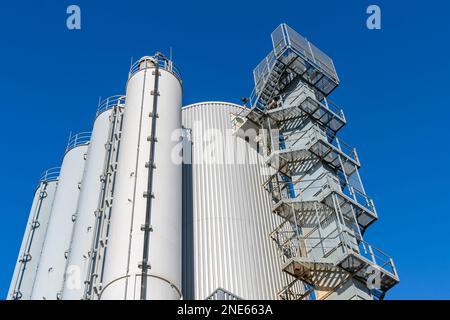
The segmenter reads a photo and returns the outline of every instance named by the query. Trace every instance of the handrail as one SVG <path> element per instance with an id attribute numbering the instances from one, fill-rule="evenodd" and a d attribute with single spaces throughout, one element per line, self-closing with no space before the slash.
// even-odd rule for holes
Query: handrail
<path id="1" fill-rule="evenodd" d="M 347 185 L 341 186 L 346 182 L 330 173 L 325 173 L 314 179 L 304 179 L 300 178 L 292 181 L 283 181 L 274 176 L 274 179 L 277 179 L 273 190 L 281 199 L 301 199 L 309 190 L 312 194 L 308 194 L 309 200 L 314 200 L 315 197 L 321 198 L 321 194 L 316 194 L 321 190 L 325 190 L 329 189 L 342 194 L 350 198 L 360 205 L 374 213 L 376 213 L 373 199 L 353 185 Z M 294 193 L 294 197 L 290 196 Z"/>
<path id="2" fill-rule="evenodd" d="M 299 236 L 295 237 L 298 244 L 294 244 L 295 250 L 295 255 L 300 257 L 302 253 L 301 248 L 302 243 L 305 247 L 306 258 L 313 254 L 315 258 L 326 258 L 330 256 L 330 253 L 334 252 L 341 247 L 345 250 L 344 254 L 354 253 L 358 255 L 387 272 L 398 278 L 398 274 L 395 266 L 392 257 L 367 242 L 356 235 L 347 230 L 340 231 L 336 228 L 330 232 L 327 236 L 323 237 L 311 236 L 305 237 Z M 317 250 L 321 249 L 322 253 L 314 254 Z M 292 242 L 288 245 L 292 248 Z M 326 246 L 324 241 L 328 241 Z"/>
<path id="3" fill-rule="evenodd" d="M 45 182 L 54 181 L 59 179 L 60 171 L 61 168 L 59 167 L 53 167 L 43 172 L 40 177 L 39 182 Z"/>
<path id="4" fill-rule="evenodd" d="M 154 68 L 156 62 L 159 68 L 163 69 L 171 73 L 181 82 L 182 80 L 181 74 L 178 69 L 174 66 L 172 61 L 161 53 L 157 53 L 153 56 L 145 56 L 140 59 L 131 65 L 129 73 L 129 79 L 135 74 L 140 71 L 149 68 Z"/>
<path id="5" fill-rule="evenodd" d="M 356 148 L 352 147 L 344 141 L 335 135 L 330 132 L 321 131 L 317 127 L 313 126 L 305 130 L 297 131 L 290 134 L 284 137 L 284 142 L 289 144 L 294 145 L 303 139 L 307 139 L 304 144 L 305 146 L 309 144 L 314 140 L 321 140 L 331 146 L 338 150 L 352 160 L 357 164 L 359 164 L 359 160 L 357 155 Z M 279 137 L 272 137 L 272 145 L 277 145 Z M 289 148 L 288 144 L 285 149 Z"/>
<path id="6" fill-rule="evenodd" d="M 243 300 L 242 298 L 229 291 L 220 287 L 215 290 L 208 296 L 204 299 L 207 300 L 216 300 L 215 298 L 219 297 L 220 299 L 220 294 L 222 294 L 224 298 L 219 300 Z M 229 298 L 231 299 L 226 299 Z"/>
<path id="7" fill-rule="evenodd" d="M 300 105 L 306 101 L 309 98 L 331 112 L 331 113 L 345 121 L 345 115 L 343 109 L 331 100 L 327 98 L 323 98 L 320 100 L 316 99 L 316 97 L 312 98 L 310 94 L 312 89 L 306 84 L 302 84 L 302 85 L 293 89 L 292 91 L 288 92 L 288 95 L 298 91 L 298 94 L 291 98 L 291 103 L 293 102 L 302 96 L 305 97 L 299 104 Z"/>
<path id="8" fill-rule="evenodd" d="M 124 105 L 125 104 L 126 96 L 122 95 L 113 95 L 99 102 L 98 108 L 97 109 L 96 116 L 116 106 Z"/>
<path id="9" fill-rule="evenodd" d="M 66 149 L 66 153 L 70 150 L 78 146 L 82 145 L 86 145 L 90 143 L 91 133 L 92 132 L 82 132 L 74 135 L 70 135 Z"/>

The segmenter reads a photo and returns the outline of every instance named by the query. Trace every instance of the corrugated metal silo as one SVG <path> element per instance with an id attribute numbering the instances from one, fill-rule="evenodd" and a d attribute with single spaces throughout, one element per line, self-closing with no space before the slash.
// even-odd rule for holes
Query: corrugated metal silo
<path id="1" fill-rule="evenodd" d="M 153 57 L 144 57 L 132 66 L 126 90 L 126 103 L 123 120 L 123 127 L 112 211 L 103 273 L 100 275 L 102 288 L 99 299 L 179 299 L 181 295 L 181 196 L 182 171 L 181 163 L 175 163 L 172 154 L 180 140 L 182 87 L 180 78 L 171 61 L 158 54 Z"/>
<path id="2" fill-rule="evenodd" d="M 80 191 L 85 165 L 90 136 L 90 133 L 80 133 L 70 137 L 64 158 L 61 167 L 59 181 L 54 200 L 42 253 L 31 298 L 34 300 L 39 300 L 44 299 L 49 300 L 60 299 L 63 287 L 64 275 L 67 257 L 70 245 L 72 233 L 78 207 L 78 198 Z"/>
<path id="3" fill-rule="evenodd" d="M 275 217 L 271 212 L 271 201 L 268 193 L 263 189 L 264 175 L 268 173 L 256 144 L 251 144 L 233 135 L 232 119 L 244 108 L 238 105 L 224 102 L 204 102 L 187 106 L 182 109 L 183 126 L 191 129 L 192 142 L 192 166 L 184 164 L 183 182 L 185 190 L 192 189 L 192 195 L 184 193 L 184 215 L 183 238 L 185 242 L 184 253 L 183 287 L 186 298 L 199 300 L 206 299 L 218 289 L 244 299 L 278 299 L 277 292 L 286 280 L 279 267 L 280 263 L 275 246 L 268 236 L 276 226 Z M 192 196 L 192 203 L 188 200 Z M 192 170 L 189 174 L 186 170 Z"/>
<path id="4" fill-rule="evenodd" d="M 58 183 L 59 174 L 60 168 L 53 168 L 44 172 L 41 177 L 35 192 L 28 220 L 19 254 L 18 261 L 15 268 L 7 299 L 14 300 L 22 299 L 27 300 L 31 298 L 31 294 L 37 271 L 45 238 L 47 228 Z"/>
<path id="5" fill-rule="evenodd" d="M 82 186 L 79 197 L 79 207 L 77 212 L 76 221 L 73 232 L 66 272 L 66 277 L 62 299 L 67 300 L 80 299 L 84 298 L 85 281 L 88 280 L 88 275 L 90 271 L 90 260 L 93 256 L 91 251 L 95 234 L 97 217 L 100 213 L 101 203 L 101 195 L 107 177 L 110 164 L 109 157 L 109 152 L 113 147 L 112 142 L 117 131 L 115 127 L 120 121 L 121 109 L 124 105 L 125 100 L 125 96 L 113 96 L 102 101 L 99 105 L 89 145 Z"/>

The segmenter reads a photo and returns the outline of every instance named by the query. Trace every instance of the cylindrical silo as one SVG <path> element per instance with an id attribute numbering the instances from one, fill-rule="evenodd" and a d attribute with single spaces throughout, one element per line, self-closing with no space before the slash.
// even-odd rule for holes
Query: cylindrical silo
<path id="1" fill-rule="evenodd" d="M 90 133 L 80 133 L 70 137 L 68 145 L 62 162 L 58 186 L 55 196 L 42 253 L 32 294 L 32 300 L 39 300 L 43 299 L 47 300 L 60 299 L 63 287 L 64 275 L 71 239 L 74 223 L 76 220 L 78 205 L 78 198 L 85 166 L 86 159 L 89 142 Z"/>
<path id="2" fill-rule="evenodd" d="M 110 155 L 113 151 L 113 140 L 117 131 L 115 127 L 118 123 L 117 119 L 120 115 L 125 101 L 125 96 L 112 96 L 100 102 L 95 119 L 88 149 L 83 182 L 79 197 L 79 204 L 76 216 L 76 222 L 74 227 L 66 270 L 66 277 L 63 290 L 62 299 L 67 300 L 82 299 L 85 291 L 85 281 L 88 280 L 90 268 L 91 251 L 96 229 L 96 222 L 99 215 L 102 203 L 101 194 L 108 178 L 108 172 L 111 162 Z"/>
<path id="3" fill-rule="evenodd" d="M 180 142 L 182 85 L 180 77 L 170 60 L 158 54 L 153 57 L 144 57 L 132 66 L 126 88 L 126 99 L 115 189 L 103 272 L 100 276 L 101 286 L 99 299 L 179 299 L 181 295 L 181 233 L 182 173 L 181 160 L 173 154 Z"/>
<path id="4" fill-rule="evenodd" d="M 22 299 L 27 300 L 31 298 L 31 294 L 36 275 L 37 270 L 39 263 L 54 199 L 58 183 L 59 174 L 60 168 L 53 168 L 44 172 L 41 177 L 35 192 L 28 220 L 19 254 L 18 261 L 16 265 L 8 294 L 7 299 L 12 300 L 17 300 Z"/>
<path id="5" fill-rule="evenodd" d="M 264 180 L 268 173 L 258 146 L 255 132 L 246 139 L 235 136 L 231 120 L 244 109 L 239 105 L 223 102 L 204 102 L 187 106 L 182 109 L 182 122 L 184 127 L 191 129 L 192 145 L 192 165 L 184 165 L 184 170 L 192 170 L 183 173 L 185 190 L 192 190 L 192 204 L 188 194 L 184 194 L 184 213 L 183 240 L 191 245 L 184 246 L 183 277 L 183 287 L 186 298 L 199 300 L 208 299 L 217 290 L 230 293 L 242 299 L 278 299 L 277 293 L 286 283 L 286 277 L 280 269 L 281 262 L 276 252 L 276 247 L 268 235 L 277 227 L 276 217 L 271 211 L 271 199 L 263 187 Z"/>

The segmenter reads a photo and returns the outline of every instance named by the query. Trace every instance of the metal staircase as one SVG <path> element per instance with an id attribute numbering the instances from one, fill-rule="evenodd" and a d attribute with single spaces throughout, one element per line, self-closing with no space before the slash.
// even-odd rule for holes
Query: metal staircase
<path id="1" fill-rule="evenodd" d="M 273 51 L 254 69 L 255 88 L 249 99 L 250 107 L 234 117 L 233 122 L 236 135 L 243 137 L 248 129 L 262 130 L 260 137 L 266 157 L 266 164 L 271 170 L 263 186 L 272 196 L 272 212 L 279 217 L 281 222 L 270 235 L 278 248 L 282 262 L 281 269 L 289 276 L 290 282 L 279 291 L 280 298 L 288 300 L 307 299 L 327 299 L 338 289 L 349 281 L 359 281 L 366 284 L 373 270 L 378 270 L 380 288 L 365 290 L 366 296 L 381 300 L 387 291 L 400 281 L 392 259 L 363 240 L 364 231 L 378 219 L 374 203 L 366 194 L 359 172 L 361 166 L 356 150 L 335 136 L 347 123 L 343 112 L 326 97 L 338 86 L 339 82 L 332 60 L 287 25 L 282 24 L 272 34 Z"/>

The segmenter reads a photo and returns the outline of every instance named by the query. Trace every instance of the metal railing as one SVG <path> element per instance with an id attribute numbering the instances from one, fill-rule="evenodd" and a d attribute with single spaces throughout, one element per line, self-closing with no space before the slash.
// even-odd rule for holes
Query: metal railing
<path id="1" fill-rule="evenodd" d="M 285 38 L 284 46 L 279 44 L 277 51 L 277 55 L 279 56 L 283 54 L 285 49 L 291 48 L 305 57 L 308 61 L 310 63 L 314 64 L 318 69 L 323 71 L 331 78 L 337 82 L 339 81 L 334 65 L 333 60 L 319 49 L 311 43 L 305 38 L 286 24 L 282 24 L 277 28 L 285 28 L 285 33 L 281 33 Z M 274 39 L 273 35 L 271 39 Z"/>
<path id="2" fill-rule="evenodd" d="M 336 263 L 344 256 L 350 254 L 354 254 L 359 256 L 371 264 L 378 267 L 392 276 L 398 279 L 398 274 L 392 258 L 387 254 L 371 245 L 354 234 L 347 230 L 340 230 L 337 228 L 330 232 L 325 236 L 317 236 L 319 231 L 314 232 L 307 236 L 301 236 L 297 235 L 292 237 L 283 243 L 285 252 L 290 253 L 290 258 L 298 257 L 309 258 L 314 260 L 325 259 L 329 258 L 331 263 Z"/>
<path id="3" fill-rule="evenodd" d="M 236 301 L 239 300 L 243 300 L 242 298 L 236 295 L 231 292 L 221 288 L 219 288 L 217 289 L 207 297 L 206 296 L 205 300 L 232 300 Z"/>
<path id="4" fill-rule="evenodd" d="M 323 98 L 319 100 L 311 98 L 311 90 L 308 85 L 304 84 L 296 88 L 289 92 L 286 92 L 287 95 L 292 93 L 296 91 L 299 92 L 294 96 L 289 98 L 289 103 L 292 105 L 300 105 L 309 98 L 314 100 L 314 102 L 320 105 L 323 109 L 327 109 L 337 117 L 345 121 L 345 115 L 343 109 L 331 100 L 327 98 Z"/>
<path id="5" fill-rule="evenodd" d="M 90 143 L 91 133 L 92 132 L 83 132 L 73 135 L 71 134 L 69 137 L 66 149 L 66 153 L 70 150 L 78 146 L 82 145 L 86 145 Z"/>
<path id="6" fill-rule="evenodd" d="M 160 53 L 157 53 L 153 56 L 147 56 L 143 57 L 131 65 L 129 73 L 129 79 L 135 74 L 140 71 L 149 68 L 154 68 L 157 62 L 159 68 L 163 69 L 170 72 L 181 82 L 182 80 L 181 74 L 177 68 L 173 64 L 171 60 Z"/>
<path id="7" fill-rule="evenodd" d="M 60 167 L 53 167 L 55 168 L 51 168 L 43 172 L 40 177 L 39 182 L 46 182 L 58 180 L 60 173 Z"/>
<path id="8" fill-rule="evenodd" d="M 355 163 L 359 165 L 359 161 L 356 149 L 348 144 L 347 143 L 330 132 L 325 132 L 314 126 L 306 130 L 297 131 L 284 136 L 282 140 L 284 143 L 284 148 L 281 148 L 280 143 L 280 138 L 277 136 L 271 136 L 271 146 L 280 146 L 279 150 L 292 149 L 300 149 L 298 148 L 306 149 L 312 145 L 317 141 L 321 141 L 328 146 L 344 155 Z M 277 151 L 276 149 L 272 151 Z"/>
<path id="9" fill-rule="evenodd" d="M 96 116 L 116 106 L 120 106 L 125 104 L 125 102 L 126 96 L 122 95 L 115 95 L 107 98 L 101 101 L 100 102 L 97 109 Z"/>
<path id="10" fill-rule="evenodd" d="M 346 181 L 343 181 L 330 173 L 325 173 L 314 179 L 306 179 L 298 178 L 297 180 L 287 181 L 282 181 L 279 177 L 274 176 L 271 191 L 275 201 L 294 199 L 300 201 L 321 201 L 333 191 L 345 196 L 349 198 L 361 206 L 374 213 L 376 212 L 374 203 L 372 199 L 356 186 L 352 185 L 348 185 Z M 331 192 L 325 192 L 329 190 Z"/>

